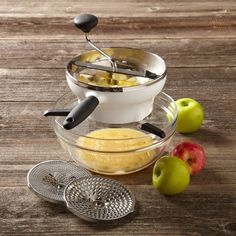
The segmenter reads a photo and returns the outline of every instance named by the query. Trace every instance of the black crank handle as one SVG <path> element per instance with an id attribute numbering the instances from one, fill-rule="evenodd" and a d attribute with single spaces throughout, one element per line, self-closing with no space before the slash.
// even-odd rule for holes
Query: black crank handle
<path id="1" fill-rule="evenodd" d="M 85 33 L 89 33 L 98 23 L 98 18 L 96 16 L 89 14 L 82 14 L 78 16 L 77 15 L 74 19 L 74 22 L 75 26 L 81 30 Z"/>
<path id="2" fill-rule="evenodd" d="M 99 100 L 94 96 L 90 96 L 86 98 L 72 109 L 65 119 L 63 125 L 64 128 L 68 130 L 73 128 L 78 125 L 86 119 L 95 109 L 98 105 L 99 104 Z"/>

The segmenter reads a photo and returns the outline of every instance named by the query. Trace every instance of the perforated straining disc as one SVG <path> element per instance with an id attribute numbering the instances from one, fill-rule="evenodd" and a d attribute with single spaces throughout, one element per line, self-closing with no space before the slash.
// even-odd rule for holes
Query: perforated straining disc
<path id="1" fill-rule="evenodd" d="M 38 164 L 29 170 L 27 178 L 28 187 L 35 193 L 40 197 L 48 201 L 55 203 L 64 203 L 63 196 L 63 192 L 66 186 L 72 181 L 79 178 L 87 176 L 91 176 L 91 173 L 79 166 L 73 165 L 66 161 L 56 160 L 52 160 L 48 161 L 45 161 Z"/>
<path id="2" fill-rule="evenodd" d="M 69 210 L 80 218 L 91 221 L 100 221 L 113 220 L 121 218 L 125 216 L 134 211 L 135 199 L 133 195 L 127 188 L 117 181 L 101 177 L 94 176 L 87 177 L 81 178 L 72 182 L 65 188 L 64 193 L 64 199 L 66 203 Z"/>

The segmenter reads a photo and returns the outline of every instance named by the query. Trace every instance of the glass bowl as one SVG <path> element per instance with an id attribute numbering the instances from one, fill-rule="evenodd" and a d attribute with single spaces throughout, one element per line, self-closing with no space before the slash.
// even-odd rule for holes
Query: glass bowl
<path id="1" fill-rule="evenodd" d="M 71 130 L 67 130 L 63 128 L 63 124 L 65 117 L 56 117 L 53 121 L 53 128 L 63 148 L 67 151 L 74 161 L 91 171 L 102 174 L 109 175 L 121 175 L 135 172 L 145 168 L 157 160 L 167 149 L 176 129 L 177 111 L 177 107 L 173 99 L 165 93 L 161 92 L 155 98 L 152 112 L 144 121 L 117 125 L 102 123 L 88 118 L 79 125 Z M 71 108 L 81 101 L 71 93 L 64 94 L 56 103 L 54 109 Z M 161 138 L 151 133 L 141 130 L 141 125 L 146 122 L 147 122 L 157 127 L 165 132 L 166 136 Z"/>

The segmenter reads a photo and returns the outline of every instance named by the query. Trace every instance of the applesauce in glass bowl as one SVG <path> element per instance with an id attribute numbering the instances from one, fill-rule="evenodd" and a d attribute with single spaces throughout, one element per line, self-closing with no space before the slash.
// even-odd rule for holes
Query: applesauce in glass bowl
<path id="1" fill-rule="evenodd" d="M 74 161 L 91 171 L 102 174 L 109 175 L 120 175 L 132 173 L 143 169 L 155 162 L 167 149 L 176 129 L 177 112 L 177 108 L 173 99 L 165 93 L 161 92 L 154 98 L 153 112 L 143 121 L 130 123 L 119 125 L 115 125 L 98 122 L 89 118 L 82 122 L 81 124 L 70 130 L 63 129 L 63 124 L 65 117 L 56 117 L 53 121 L 53 128 L 63 148 L 67 151 Z M 55 109 L 68 108 L 72 108 L 80 101 L 71 92 L 64 95 L 56 102 Z M 163 138 L 140 129 L 141 124 L 147 122 L 157 127 L 165 132 L 166 136 Z"/>

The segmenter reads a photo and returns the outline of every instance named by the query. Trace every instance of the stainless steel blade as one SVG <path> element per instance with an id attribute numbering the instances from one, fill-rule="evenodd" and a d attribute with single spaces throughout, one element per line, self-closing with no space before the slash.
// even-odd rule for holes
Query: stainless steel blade
<path id="1" fill-rule="evenodd" d="M 85 62 L 77 61 L 75 61 L 74 64 L 79 67 L 81 67 L 98 70 L 110 72 L 115 73 L 130 75 L 130 76 L 143 77 L 151 79 L 158 79 L 160 76 L 147 70 L 143 71 L 144 72 L 139 71 L 129 70 L 128 69 L 116 68 L 115 71 L 112 67 L 99 65 Z"/>

